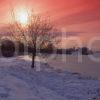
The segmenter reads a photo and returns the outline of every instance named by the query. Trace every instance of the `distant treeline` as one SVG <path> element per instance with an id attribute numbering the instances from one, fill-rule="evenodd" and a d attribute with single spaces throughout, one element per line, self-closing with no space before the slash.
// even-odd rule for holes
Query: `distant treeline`
<path id="1" fill-rule="evenodd" d="M 33 46 L 28 45 L 30 46 L 26 45 L 24 45 L 24 44 L 18 41 L 15 43 L 10 40 L 4 40 L 6 41 L 2 41 L 0 44 L 1 54 L 6 57 L 9 57 L 14 56 L 14 55 L 16 51 L 18 55 L 22 55 L 25 53 L 23 52 L 28 52 L 28 54 L 31 54 L 34 50 L 35 49 L 31 47 Z M 70 55 L 74 53 L 75 52 L 79 52 L 83 55 L 93 54 L 91 53 L 93 53 L 91 49 L 90 51 L 87 47 L 78 48 L 74 48 L 62 49 L 53 49 L 55 48 L 51 45 L 49 45 L 45 48 L 41 48 L 40 50 L 37 50 L 37 53 L 45 53 L 50 54 L 54 53 L 59 54 L 66 54 Z M 17 49 L 15 45 L 15 44 L 17 44 Z"/>
<path id="2" fill-rule="evenodd" d="M 81 47 L 83 48 L 74 48 L 62 49 L 58 49 L 57 52 L 59 54 L 69 54 L 70 55 L 74 53 L 79 53 L 83 55 L 86 55 L 93 54 L 93 51 L 86 47 Z"/>

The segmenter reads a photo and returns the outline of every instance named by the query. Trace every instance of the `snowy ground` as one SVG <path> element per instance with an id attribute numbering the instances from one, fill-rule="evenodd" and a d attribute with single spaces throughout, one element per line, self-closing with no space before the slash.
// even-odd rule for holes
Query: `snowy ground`
<path id="1" fill-rule="evenodd" d="M 82 55 L 82 60 L 80 63 L 78 60 L 78 55 L 77 54 L 69 55 L 64 55 L 66 54 L 62 55 L 55 55 L 56 59 L 52 59 L 48 61 L 50 66 L 52 66 L 52 67 L 61 69 L 66 70 L 73 73 L 77 72 L 75 73 L 80 73 L 85 76 L 89 76 L 100 79 L 100 53 L 96 54 L 97 53 L 93 54 L 93 56 L 98 58 L 99 59 L 98 63 L 97 61 L 93 61 L 90 57 L 89 59 L 90 54 L 89 56 L 85 55 Z"/>
<path id="2" fill-rule="evenodd" d="M 82 77 L 80 74 L 70 73 L 66 71 L 55 70 L 47 65 L 42 63 L 41 66 L 41 71 L 30 70 L 31 61 L 28 59 L 23 58 L 25 57 L 18 57 L 14 58 L 9 58 L 11 59 L 4 58 L 0 58 L 0 100 L 100 100 L 100 81 L 98 80 L 87 77 Z"/>

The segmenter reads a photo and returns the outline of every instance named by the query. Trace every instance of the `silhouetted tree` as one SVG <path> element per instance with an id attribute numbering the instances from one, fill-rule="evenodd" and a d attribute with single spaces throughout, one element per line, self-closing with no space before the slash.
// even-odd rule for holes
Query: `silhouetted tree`
<path id="1" fill-rule="evenodd" d="M 37 50 L 44 48 L 49 48 L 47 47 L 48 45 L 50 49 L 52 45 L 52 48 L 54 48 L 54 45 L 58 43 L 58 41 L 56 37 L 57 37 L 57 31 L 50 22 L 49 19 L 44 18 L 41 16 L 34 15 L 33 12 L 30 16 L 29 14 L 29 21 L 27 25 L 25 26 L 23 26 L 19 23 L 15 21 L 14 22 L 11 26 L 10 30 L 12 34 L 12 35 L 16 40 L 20 41 L 24 41 L 24 43 L 28 44 L 28 47 L 29 45 L 32 49 L 32 64 L 31 68 L 34 68 L 35 66 L 35 59 L 37 52 Z M 14 19 L 14 14 L 12 11 L 12 16 Z"/>
<path id="2" fill-rule="evenodd" d="M 13 56 L 15 51 L 15 47 L 14 43 L 10 40 L 6 40 L 8 39 L 1 41 L 1 52 L 4 57 L 12 57 Z"/>
<path id="3" fill-rule="evenodd" d="M 82 55 L 88 55 L 89 53 L 89 49 L 86 47 L 82 47 Z"/>

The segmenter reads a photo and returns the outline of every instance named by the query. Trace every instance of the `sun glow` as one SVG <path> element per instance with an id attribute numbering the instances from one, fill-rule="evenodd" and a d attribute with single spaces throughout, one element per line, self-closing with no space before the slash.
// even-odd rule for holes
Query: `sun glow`
<path id="1" fill-rule="evenodd" d="M 28 13 L 26 9 L 20 9 L 16 11 L 16 21 L 22 24 L 23 25 L 29 24 L 28 23 Z"/>

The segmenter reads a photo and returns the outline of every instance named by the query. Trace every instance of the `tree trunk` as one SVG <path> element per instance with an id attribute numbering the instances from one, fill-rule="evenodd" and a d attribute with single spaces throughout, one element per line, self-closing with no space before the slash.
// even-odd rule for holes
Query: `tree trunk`
<path id="1" fill-rule="evenodd" d="M 35 68 L 35 63 L 36 51 L 36 45 L 34 45 L 34 48 L 32 54 L 32 63 L 31 68 Z"/>
<path id="2" fill-rule="evenodd" d="M 32 63 L 31 68 L 34 68 L 35 66 L 35 53 L 32 53 Z"/>

